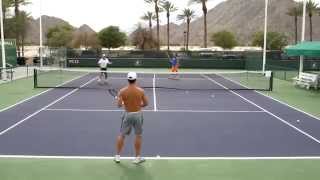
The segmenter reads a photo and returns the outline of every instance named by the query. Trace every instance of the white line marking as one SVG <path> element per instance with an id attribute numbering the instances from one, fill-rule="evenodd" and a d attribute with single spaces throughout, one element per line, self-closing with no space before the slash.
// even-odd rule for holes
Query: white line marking
<path id="1" fill-rule="evenodd" d="M 219 111 L 211 110 L 157 110 L 157 112 L 173 112 L 190 113 L 265 113 L 265 111 L 232 111 L 223 110 Z M 123 112 L 123 110 L 118 109 L 120 110 L 115 109 L 113 110 L 95 109 L 57 109 L 47 108 L 49 109 L 45 109 L 45 111 L 63 111 L 80 112 Z M 154 112 L 154 110 L 143 110 L 143 112 Z"/>
<path id="2" fill-rule="evenodd" d="M 217 110 L 158 110 L 158 112 L 172 112 L 189 113 L 266 113 L 263 111 L 239 111 L 229 110 L 231 111 L 225 110 L 219 110 L 221 111 Z"/>
<path id="3" fill-rule="evenodd" d="M 255 106 L 264 111 L 270 115 L 274 117 L 287 125 L 304 135 L 311 139 L 319 144 L 320 144 L 320 140 L 319 140 L 306 132 L 296 127 L 290 123 L 286 121 L 278 116 L 265 109 L 253 102 L 237 93 L 231 90 L 228 90 L 228 88 L 216 81 L 209 77 L 204 75 L 204 77 L 205 77 L 212 82 L 215 83 L 220 86 L 232 93 L 236 95 L 249 103 Z"/>
<path id="4" fill-rule="evenodd" d="M 47 108 L 49 109 L 45 109 L 45 111 L 63 111 L 78 112 L 122 112 L 125 110 L 118 109 L 120 110 L 113 109 L 115 110 L 111 110 L 95 109 L 57 109 Z"/>
<path id="5" fill-rule="evenodd" d="M 298 108 L 290 105 L 286 103 L 272 97 L 263 93 L 256 91 L 255 92 L 261 95 L 277 102 L 284 105 L 289 107 L 295 110 L 305 114 L 306 115 L 307 115 L 315 119 L 320 121 L 320 118 L 315 116 L 316 115 L 313 115 Z M 234 83 L 247 88 L 249 89 L 248 87 L 237 82 L 229 78 L 225 77 L 222 77 Z"/>
<path id="6" fill-rule="evenodd" d="M 273 100 L 279 103 L 289 107 L 306 115 L 320 121 L 320 118 L 315 116 L 316 115 L 313 115 L 302 110 L 297 108 L 297 107 L 292 106 L 286 103 L 272 97 L 267 95 L 260 92 L 255 91 L 261 95 L 263 95 L 263 96 Z"/>
<path id="7" fill-rule="evenodd" d="M 18 122 L 6 129 L 0 132 L 0 136 L 4 135 L 6 133 L 12 129 L 18 126 L 24 122 L 38 114 L 42 111 L 51 106 L 59 102 L 60 101 L 61 101 L 72 94 L 79 90 L 80 89 L 78 88 L 76 89 L 75 89 L 56 100 L 44 107 L 39 110 L 28 116 L 22 120 Z M 81 88 L 89 84 L 93 81 L 97 79 L 95 78 L 93 79 L 92 79 L 84 84 L 80 87 Z"/>
<path id="8" fill-rule="evenodd" d="M 49 89 L 44 91 L 40 93 L 30 97 L 10 106 L 0 110 L 0 113 L 10 109 L 16 106 L 26 102 L 33 99 L 34 98 L 38 97 L 39 96 L 55 89 L 56 88 L 51 88 Z M 86 76 L 84 75 L 80 76 L 79 78 L 79 76 L 72 79 L 62 84 L 57 86 L 57 87 L 62 86 L 68 83 L 80 78 Z"/>
<path id="9" fill-rule="evenodd" d="M 154 74 L 153 81 L 153 94 L 154 106 L 154 110 L 156 113 L 157 109 L 157 105 L 156 90 L 156 74 Z"/>
<path id="10" fill-rule="evenodd" d="M 146 157 L 147 160 L 320 160 L 320 156 L 301 156 L 293 157 L 295 156 L 289 157 L 160 157 L 154 156 L 156 157 Z M 68 159 L 89 160 L 111 160 L 115 157 L 101 156 L 42 156 L 22 155 L 0 155 L 0 158 L 17 159 Z M 134 159 L 134 157 L 121 157 L 122 160 L 130 160 Z"/>

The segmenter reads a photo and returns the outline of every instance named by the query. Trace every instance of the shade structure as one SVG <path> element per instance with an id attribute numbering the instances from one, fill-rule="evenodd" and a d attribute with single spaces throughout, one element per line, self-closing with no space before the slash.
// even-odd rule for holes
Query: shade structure
<path id="1" fill-rule="evenodd" d="M 285 49 L 286 54 L 289 56 L 303 56 L 316 57 L 320 57 L 320 41 L 316 41 L 318 42 L 303 42 L 293 46 L 290 46 Z"/>

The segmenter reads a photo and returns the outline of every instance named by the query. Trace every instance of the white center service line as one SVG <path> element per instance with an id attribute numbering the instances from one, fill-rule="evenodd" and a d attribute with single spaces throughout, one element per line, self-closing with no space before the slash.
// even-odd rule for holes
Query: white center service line
<path id="1" fill-rule="evenodd" d="M 158 109 L 157 110 L 157 105 L 156 90 L 156 74 L 154 74 L 153 81 L 153 93 L 154 107 L 154 108 L 155 113 Z"/>
<path id="2" fill-rule="evenodd" d="M 71 95 L 77 91 L 81 88 L 82 88 L 89 84 L 98 78 L 93 78 L 95 79 L 92 79 L 84 84 L 80 86 L 80 88 L 75 89 L 56 100 L 44 107 L 30 115 L 18 122 L 6 129 L 0 132 L 0 136 L 4 135 L 6 133 L 16 127 L 20 125 L 24 122 L 28 120 L 38 114 L 46 109 L 51 106 L 61 101 L 67 97 Z"/>
<path id="3" fill-rule="evenodd" d="M 282 122 L 287 125 L 304 135 L 311 139 L 319 144 L 320 144 L 320 140 L 319 140 L 306 132 L 296 127 L 290 123 L 276 115 L 265 109 L 253 102 L 237 93 L 231 90 L 230 90 L 226 87 L 220 83 L 209 77 L 205 75 L 201 75 L 206 78 L 210 81 L 218 85 L 232 93 L 237 96 L 241 98 L 247 102 L 257 107 L 270 115 L 274 117 Z"/>

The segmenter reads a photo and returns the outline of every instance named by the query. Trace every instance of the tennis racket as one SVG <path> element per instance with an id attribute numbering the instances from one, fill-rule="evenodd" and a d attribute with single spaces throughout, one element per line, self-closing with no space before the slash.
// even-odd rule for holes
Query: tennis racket
<path id="1" fill-rule="evenodd" d="M 119 98 L 116 96 L 118 95 L 118 91 L 115 89 L 108 89 L 109 94 L 115 98 L 115 99 Z"/>

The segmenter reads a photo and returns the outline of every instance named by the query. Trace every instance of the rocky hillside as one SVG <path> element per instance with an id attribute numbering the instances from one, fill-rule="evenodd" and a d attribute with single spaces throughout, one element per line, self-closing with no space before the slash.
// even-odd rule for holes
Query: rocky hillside
<path id="1" fill-rule="evenodd" d="M 227 30 L 236 34 L 237 38 L 242 45 L 250 45 L 253 34 L 258 31 L 263 31 L 264 23 L 264 0 L 227 0 L 209 11 L 207 16 L 208 28 L 208 36 L 213 33 L 222 30 Z M 295 2 L 292 0 L 270 0 L 269 15 L 269 20 L 268 25 L 269 31 L 276 31 L 285 33 L 289 38 L 290 42 L 294 42 L 294 19 L 286 14 L 286 13 L 290 7 L 294 6 Z M 202 45 L 203 37 L 203 16 L 194 20 L 191 24 L 190 43 L 194 45 Z M 171 25 L 171 44 L 183 44 L 183 33 L 186 28 L 186 24 L 182 24 L 179 26 L 175 25 Z M 320 16 L 313 16 L 314 30 L 314 40 L 320 40 Z M 161 26 L 161 40 L 164 44 L 166 41 L 166 26 Z M 309 18 L 307 18 L 306 25 L 307 23 L 306 32 L 306 38 L 309 39 Z M 301 28 L 301 17 L 299 20 L 299 32 Z M 210 41 L 209 44 L 213 44 Z"/>
<path id="2" fill-rule="evenodd" d="M 221 3 L 214 8 L 209 10 L 207 18 L 208 28 L 208 41 L 212 33 L 223 30 L 227 30 L 236 34 L 238 40 L 241 45 L 250 45 L 253 34 L 258 31 L 263 31 L 264 23 L 264 4 L 265 0 L 228 0 Z M 269 0 L 270 5 L 269 10 L 269 20 L 268 25 L 269 31 L 276 31 L 285 33 L 288 37 L 291 44 L 294 40 L 294 19 L 286 14 L 289 8 L 295 5 L 295 1 L 291 0 Z M 203 37 L 203 17 L 198 17 L 192 21 L 190 29 L 190 45 L 202 45 Z M 170 36 L 172 45 L 183 45 L 183 33 L 186 28 L 186 24 L 177 25 L 172 23 L 170 25 L 171 31 Z M 26 42 L 33 44 L 39 44 L 39 19 L 31 19 L 29 25 Z M 57 25 L 69 23 L 61 19 L 47 16 L 43 16 L 44 41 L 46 40 L 45 35 L 47 33 L 48 29 Z M 313 17 L 314 29 L 314 40 L 320 40 L 320 16 L 316 15 Z M 74 28 L 76 29 L 75 33 L 80 32 L 95 32 L 89 26 L 84 25 L 79 28 Z M 161 41 L 164 45 L 166 42 L 166 24 L 160 28 L 161 36 Z M 309 39 L 309 18 L 307 17 L 306 26 L 306 39 Z M 299 18 L 299 33 L 301 28 L 301 18 Z M 209 46 L 213 43 L 209 41 Z"/>
<path id="3" fill-rule="evenodd" d="M 30 44 L 39 44 L 39 18 L 37 19 L 31 19 L 29 23 L 29 26 L 27 32 L 26 39 L 27 37 L 26 42 Z M 49 29 L 58 25 L 66 24 L 70 24 L 69 23 L 59 18 L 47 16 L 43 16 L 42 18 L 43 30 L 43 39 L 45 43 L 46 41 L 46 35 Z M 74 27 L 75 29 L 75 34 L 82 33 L 80 32 L 85 32 L 89 34 L 95 33 L 95 32 L 92 28 L 87 25 L 82 25 L 82 26 L 78 28 Z"/>

